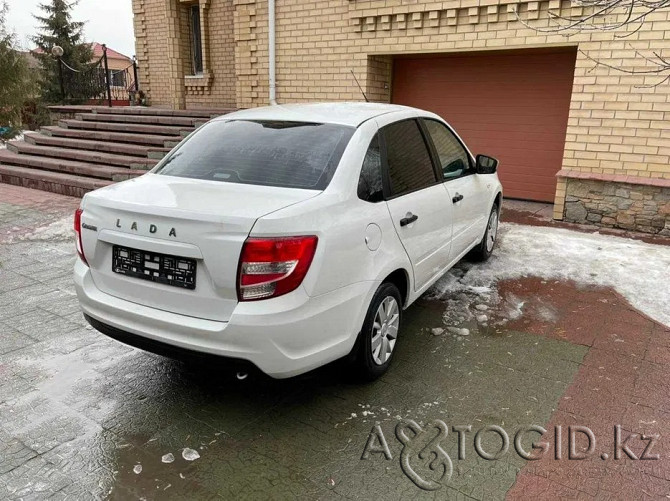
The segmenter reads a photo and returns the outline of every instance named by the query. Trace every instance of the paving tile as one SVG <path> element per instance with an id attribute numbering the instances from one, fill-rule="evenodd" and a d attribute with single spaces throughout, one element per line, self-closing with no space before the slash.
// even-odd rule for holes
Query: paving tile
<path id="1" fill-rule="evenodd" d="M 0 429 L 0 458 L 0 476 L 3 476 L 34 458 L 39 454 L 27 447 L 17 439 Z"/>
<path id="2" fill-rule="evenodd" d="M 613 450 L 613 426 L 620 423 L 624 433 L 659 431 L 664 439 L 670 422 L 670 369 L 665 353 L 670 344 L 670 331 L 639 314 L 612 290 L 532 277 L 498 283 L 501 301 L 524 301 L 522 315 L 503 326 L 472 329 L 468 336 L 432 335 L 429 328 L 441 325 L 446 302 L 422 300 L 406 312 L 406 329 L 392 370 L 376 383 L 362 385 L 346 380 L 347 368 L 338 363 L 292 380 L 275 381 L 254 373 L 241 382 L 225 364 L 206 367 L 175 362 L 126 347 L 88 328 L 73 293 L 71 273 L 74 256 L 71 242 L 20 242 L 0 247 L 0 452 L 0 498 L 106 499 L 178 499 L 339 498 L 429 499 L 576 498 L 640 497 L 640 489 L 649 486 L 648 495 L 666 496 L 670 470 L 663 461 L 602 460 L 600 453 Z M 548 444 L 557 425 L 564 427 L 563 448 L 567 454 L 567 428 L 576 425 L 591 427 L 597 439 L 597 454 L 583 461 L 554 461 L 552 456 L 526 463 L 513 452 L 494 462 L 476 458 L 474 432 L 488 424 L 498 424 L 511 434 L 530 423 L 544 425 Z M 453 461 L 454 476 L 436 492 L 420 491 L 399 466 L 404 447 L 395 434 L 398 421 L 408 418 L 428 430 L 439 419 L 448 425 L 471 424 L 474 431 L 466 436 L 467 458 L 459 461 L 455 431 L 450 431 L 444 446 Z M 69 214 L 78 201 L 45 198 L 13 189 L 12 199 L 4 199 L 0 187 L 0 241 Z M 370 430 L 379 423 L 394 458 L 388 461 L 378 453 L 368 460 L 360 460 Z M 186 446 L 197 450 L 201 457 L 189 463 L 180 455 Z M 437 473 L 415 456 L 411 463 L 426 476 Z M 488 434 L 482 442 L 487 449 L 497 447 L 496 436 Z M 658 451 L 666 455 L 670 440 L 663 440 Z M 165 464 L 162 456 L 170 451 L 176 460 Z M 638 440 L 630 446 L 639 455 L 643 444 Z"/>
<path id="3" fill-rule="evenodd" d="M 13 500 L 16 499 L 46 499 L 52 494 L 68 487 L 75 481 L 59 471 L 41 457 L 35 457 L 0 477 L 0 498 Z"/>
<path id="4" fill-rule="evenodd" d="M 0 338 L 2 341 L 0 344 L 0 355 L 2 355 L 28 346 L 36 342 L 36 339 L 24 334 L 9 326 L 1 322 L 0 323 Z"/>
<path id="5" fill-rule="evenodd" d="M 648 349 L 644 358 L 649 361 L 656 364 L 666 365 L 666 366 L 670 365 L 670 346 L 668 346 L 652 340 L 649 344 Z"/>

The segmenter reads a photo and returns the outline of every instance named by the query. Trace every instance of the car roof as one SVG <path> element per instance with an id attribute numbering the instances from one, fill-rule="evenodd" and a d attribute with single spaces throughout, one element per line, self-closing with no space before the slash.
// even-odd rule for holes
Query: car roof
<path id="1" fill-rule="evenodd" d="M 239 111 L 222 116 L 218 120 L 267 120 L 292 121 L 337 124 L 355 127 L 370 119 L 390 113 L 411 110 L 415 109 L 406 106 L 378 103 L 348 102 L 332 102 L 330 103 L 287 104 L 253 108 Z"/>

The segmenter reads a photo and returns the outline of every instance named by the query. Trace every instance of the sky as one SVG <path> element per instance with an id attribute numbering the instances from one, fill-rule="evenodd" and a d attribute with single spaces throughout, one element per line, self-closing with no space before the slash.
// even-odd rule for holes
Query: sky
<path id="1" fill-rule="evenodd" d="M 85 39 L 92 42 L 106 43 L 108 47 L 130 57 L 135 54 L 132 7 L 131 0 L 81 0 L 74 8 L 72 15 L 73 21 L 85 21 Z M 50 0 L 8 0 L 9 10 L 7 18 L 8 28 L 16 33 L 23 49 L 33 48 L 30 38 L 36 31 L 39 23 L 34 19 L 33 14 L 41 13 L 38 6 L 42 3 L 48 2 Z"/>

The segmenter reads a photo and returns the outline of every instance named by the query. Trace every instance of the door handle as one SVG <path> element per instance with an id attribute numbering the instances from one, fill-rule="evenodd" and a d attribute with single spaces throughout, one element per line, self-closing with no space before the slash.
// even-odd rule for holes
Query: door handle
<path id="1" fill-rule="evenodd" d="M 464 196 L 458 193 L 456 193 L 456 194 L 452 199 L 452 201 L 454 204 L 462 200 L 463 200 Z"/>
<path id="2" fill-rule="evenodd" d="M 411 212 L 409 213 L 408 213 L 406 217 L 400 220 L 400 226 L 403 227 L 408 225 L 414 222 L 418 219 L 418 216 L 411 213 Z"/>

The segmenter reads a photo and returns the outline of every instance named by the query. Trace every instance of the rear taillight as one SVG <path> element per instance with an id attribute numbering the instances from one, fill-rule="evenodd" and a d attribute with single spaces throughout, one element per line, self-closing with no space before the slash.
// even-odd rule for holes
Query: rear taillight
<path id="1" fill-rule="evenodd" d="M 318 240 L 317 236 L 298 236 L 294 237 L 270 238 L 248 238 L 244 243 L 239 263 L 238 290 L 238 297 L 240 301 L 250 301 L 280 296 L 296 289 L 302 282 L 311 264 L 316 248 Z"/>
<path id="2" fill-rule="evenodd" d="M 80 208 L 76 210 L 74 217 L 74 230 L 76 234 L 76 249 L 78 254 L 80 258 L 84 263 L 88 265 L 87 261 L 84 254 L 82 242 L 81 231 L 81 217 L 84 210 Z"/>

